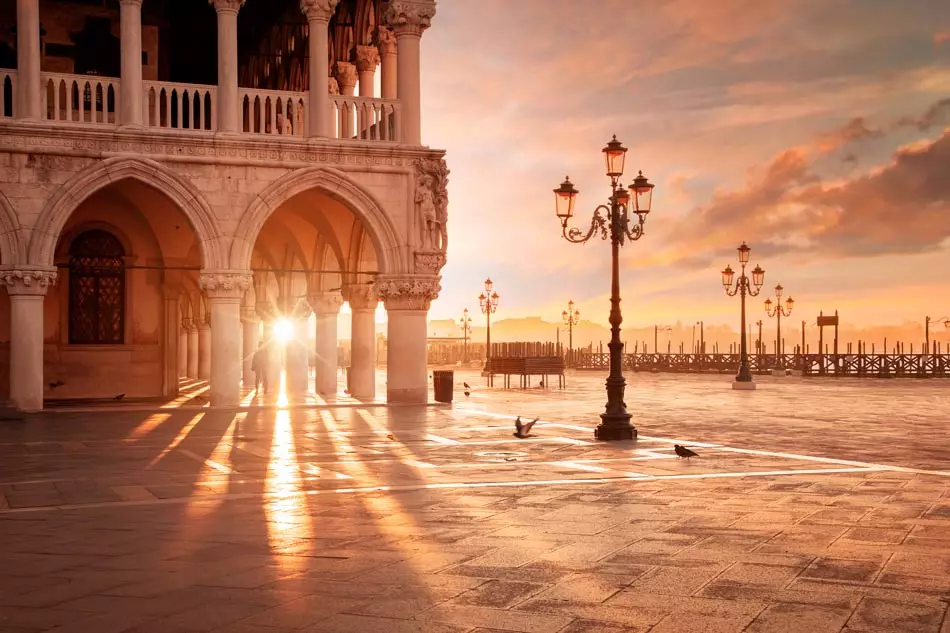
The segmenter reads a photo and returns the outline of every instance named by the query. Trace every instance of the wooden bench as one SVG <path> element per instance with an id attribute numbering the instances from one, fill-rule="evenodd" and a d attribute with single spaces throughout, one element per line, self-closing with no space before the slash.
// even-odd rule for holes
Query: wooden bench
<path id="1" fill-rule="evenodd" d="M 522 383 L 524 387 L 529 387 L 529 378 L 532 376 L 541 376 L 544 386 L 548 386 L 547 380 L 548 376 L 554 375 L 558 375 L 558 387 L 563 389 L 566 385 L 566 381 L 564 373 L 565 367 L 565 363 L 563 357 L 531 357 L 525 358 L 524 370 L 522 376 Z"/>
<path id="2" fill-rule="evenodd" d="M 510 388 L 510 375 L 523 375 L 525 366 L 525 358 L 490 357 L 486 365 L 486 372 L 488 376 L 489 387 L 493 387 L 493 379 L 494 375 L 500 375 L 504 376 L 504 388 Z"/>

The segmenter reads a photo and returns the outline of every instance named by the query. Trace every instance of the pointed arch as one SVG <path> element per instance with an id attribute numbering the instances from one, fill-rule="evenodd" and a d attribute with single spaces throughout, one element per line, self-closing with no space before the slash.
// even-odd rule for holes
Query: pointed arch
<path id="1" fill-rule="evenodd" d="M 210 206 L 203 196 L 194 185 L 155 161 L 138 158 L 115 157 L 97 162 L 76 174 L 59 188 L 46 204 L 36 223 L 29 246 L 28 261 L 33 265 L 52 266 L 55 248 L 63 228 L 71 215 L 87 198 L 108 185 L 126 179 L 133 179 L 152 187 L 166 196 L 184 213 L 196 234 L 200 245 L 203 267 L 207 269 L 225 268 L 227 264 L 227 250 L 223 244 L 223 236 Z"/>
<path id="2" fill-rule="evenodd" d="M 380 272 L 389 273 L 409 272 L 400 254 L 400 241 L 394 224 L 375 197 L 352 180 L 342 171 L 324 167 L 309 167 L 287 173 L 255 197 L 240 219 L 231 249 L 231 266 L 241 269 L 249 268 L 255 242 L 267 219 L 283 204 L 298 195 L 310 190 L 318 190 L 339 201 L 365 225 L 376 249 Z"/>
<path id="3" fill-rule="evenodd" d="M 16 212 L 8 198 L 0 190 L 0 264 L 7 266 L 23 262 L 23 256 L 21 240 L 21 227 Z"/>

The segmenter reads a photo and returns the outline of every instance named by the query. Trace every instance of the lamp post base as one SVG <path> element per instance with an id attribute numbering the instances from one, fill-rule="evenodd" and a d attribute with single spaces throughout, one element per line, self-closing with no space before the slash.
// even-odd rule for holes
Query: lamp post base
<path id="1" fill-rule="evenodd" d="M 608 414 L 606 413 L 601 415 L 602 423 L 596 427 L 594 435 L 596 440 L 607 441 L 637 440 L 637 429 L 629 422 L 632 416 L 628 413 L 619 413 Z"/>
<path id="2" fill-rule="evenodd" d="M 737 380 L 732 382 L 732 389 L 737 390 L 756 390 L 756 383 L 751 381 L 739 381 Z"/>

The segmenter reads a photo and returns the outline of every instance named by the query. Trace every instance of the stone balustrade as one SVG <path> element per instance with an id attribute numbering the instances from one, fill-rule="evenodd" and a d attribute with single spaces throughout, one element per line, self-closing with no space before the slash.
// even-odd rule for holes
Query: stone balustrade
<path id="1" fill-rule="evenodd" d="M 216 117 L 214 111 L 216 104 L 216 86 L 190 84 L 144 81 L 143 120 L 146 127 L 154 128 L 205 131 L 214 131 L 216 127 Z"/>
<path id="2" fill-rule="evenodd" d="M 42 73 L 43 99 L 43 109 L 47 120 L 59 123 L 69 123 L 83 125 L 113 125 L 118 123 L 120 87 L 119 79 L 92 75 L 80 75 L 49 73 Z"/>
<path id="3" fill-rule="evenodd" d="M 4 69 L 0 69 L 0 118 L 8 118 L 14 116 L 14 108 L 16 100 L 15 96 L 17 75 L 16 70 Z"/>
<path id="4" fill-rule="evenodd" d="M 330 100 L 332 129 L 331 137 L 341 139 L 395 141 L 399 140 L 400 120 L 400 103 L 394 100 L 338 95 L 331 95 Z"/>
<path id="5" fill-rule="evenodd" d="M 244 88 L 239 88 L 239 94 L 243 131 L 252 134 L 306 136 L 308 129 L 307 110 L 308 94 L 303 92 L 286 92 Z"/>

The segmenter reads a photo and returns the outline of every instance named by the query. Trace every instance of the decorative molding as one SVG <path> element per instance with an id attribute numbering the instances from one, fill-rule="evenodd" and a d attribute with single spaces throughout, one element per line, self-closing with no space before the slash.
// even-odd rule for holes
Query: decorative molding
<path id="1" fill-rule="evenodd" d="M 300 0 L 300 7 L 302 12 L 307 16 L 308 20 L 312 20 L 324 22 L 328 22 L 334 14 L 339 0 Z"/>
<path id="2" fill-rule="evenodd" d="M 14 296 L 18 295 L 41 296 L 46 295 L 49 288 L 55 286 L 58 276 L 57 269 L 5 269 L 0 271 L 0 279 L 6 287 L 7 293 Z"/>
<path id="3" fill-rule="evenodd" d="M 414 270 L 416 274 L 431 275 L 438 275 L 446 262 L 446 254 L 437 250 L 428 250 L 424 251 L 416 251 L 414 254 Z"/>
<path id="4" fill-rule="evenodd" d="M 213 5 L 217 12 L 232 12 L 237 13 L 245 3 L 246 0 L 209 0 L 209 4 Z"/>
<path id="5" fill-rule="evenodd" d="M 376 285 L 379 298 L 384 302 L 387 310 L 428 311 L 431 301 L 437 298 L 441 288 L 440 277 L 402 276 L 392 276 L 379 279 Z"/>
<path id="6" fill-rule="evenodd" d="M 342 295 L 344 299 L 350 306 L 351 310 L 376 310 L 379 300 L 375 284 L 351 284 L 343 286 Z"/>
<path id="7" fill-rule="evenodd" d="M 448 199 L 447 188 L 449 171 L 444 158 L 415 159 L 416 186 L 415 201 L 420 218 L 421 242 L 423 249 L 447 253 L 447 215 Z"/>
<path id="8" fill-rule="evenodd" d="M 383 23 L 392 28 L 397 37 L 406 34 L 421 36 L 422 32 L 431 26 L 431 21 L 436 13 L 436 6 L 434 0 L 391 0 L 388 5 L 383 16 Z"/>
<path id="9" fill-rule="evenodd" d="M 353 88 L 357 85 L 358 75 L 356 66 L 348 62 L 337 62 L 335 65 L 335 76 L 341 91 L 344 91 L 349 88 Z"/>
<path id="10" fill-rule="evenodd" d="M 343 303 L 343 296 L 338 292 L 322 292 L 309 295 L 307 299 L 314 313 L 318 315 L 335 315 L 339 313 Z"/>
<path id="11" fill-rule="evenodd" d="M 378 47 L 381 55 L 397 55 L 397 45 L 394 32 L 386 26 L 380 25 L 378 32 Z"/>
<path id="12" fill-rule="evenodd" d="M 358 72 L 373 72 L 380 63 L 380 53 L 377 47 L 360 45 L 355 47 L 355 59 L 356 67 Z"/>
<path id="13" fill-rule="evenodd" d="M 199 286 L 206 294 L 209 300 L 220 299 L 241 299 L 253 282 L 252 273 L 243 271 L 210 271 L 199 273 Z"/>

